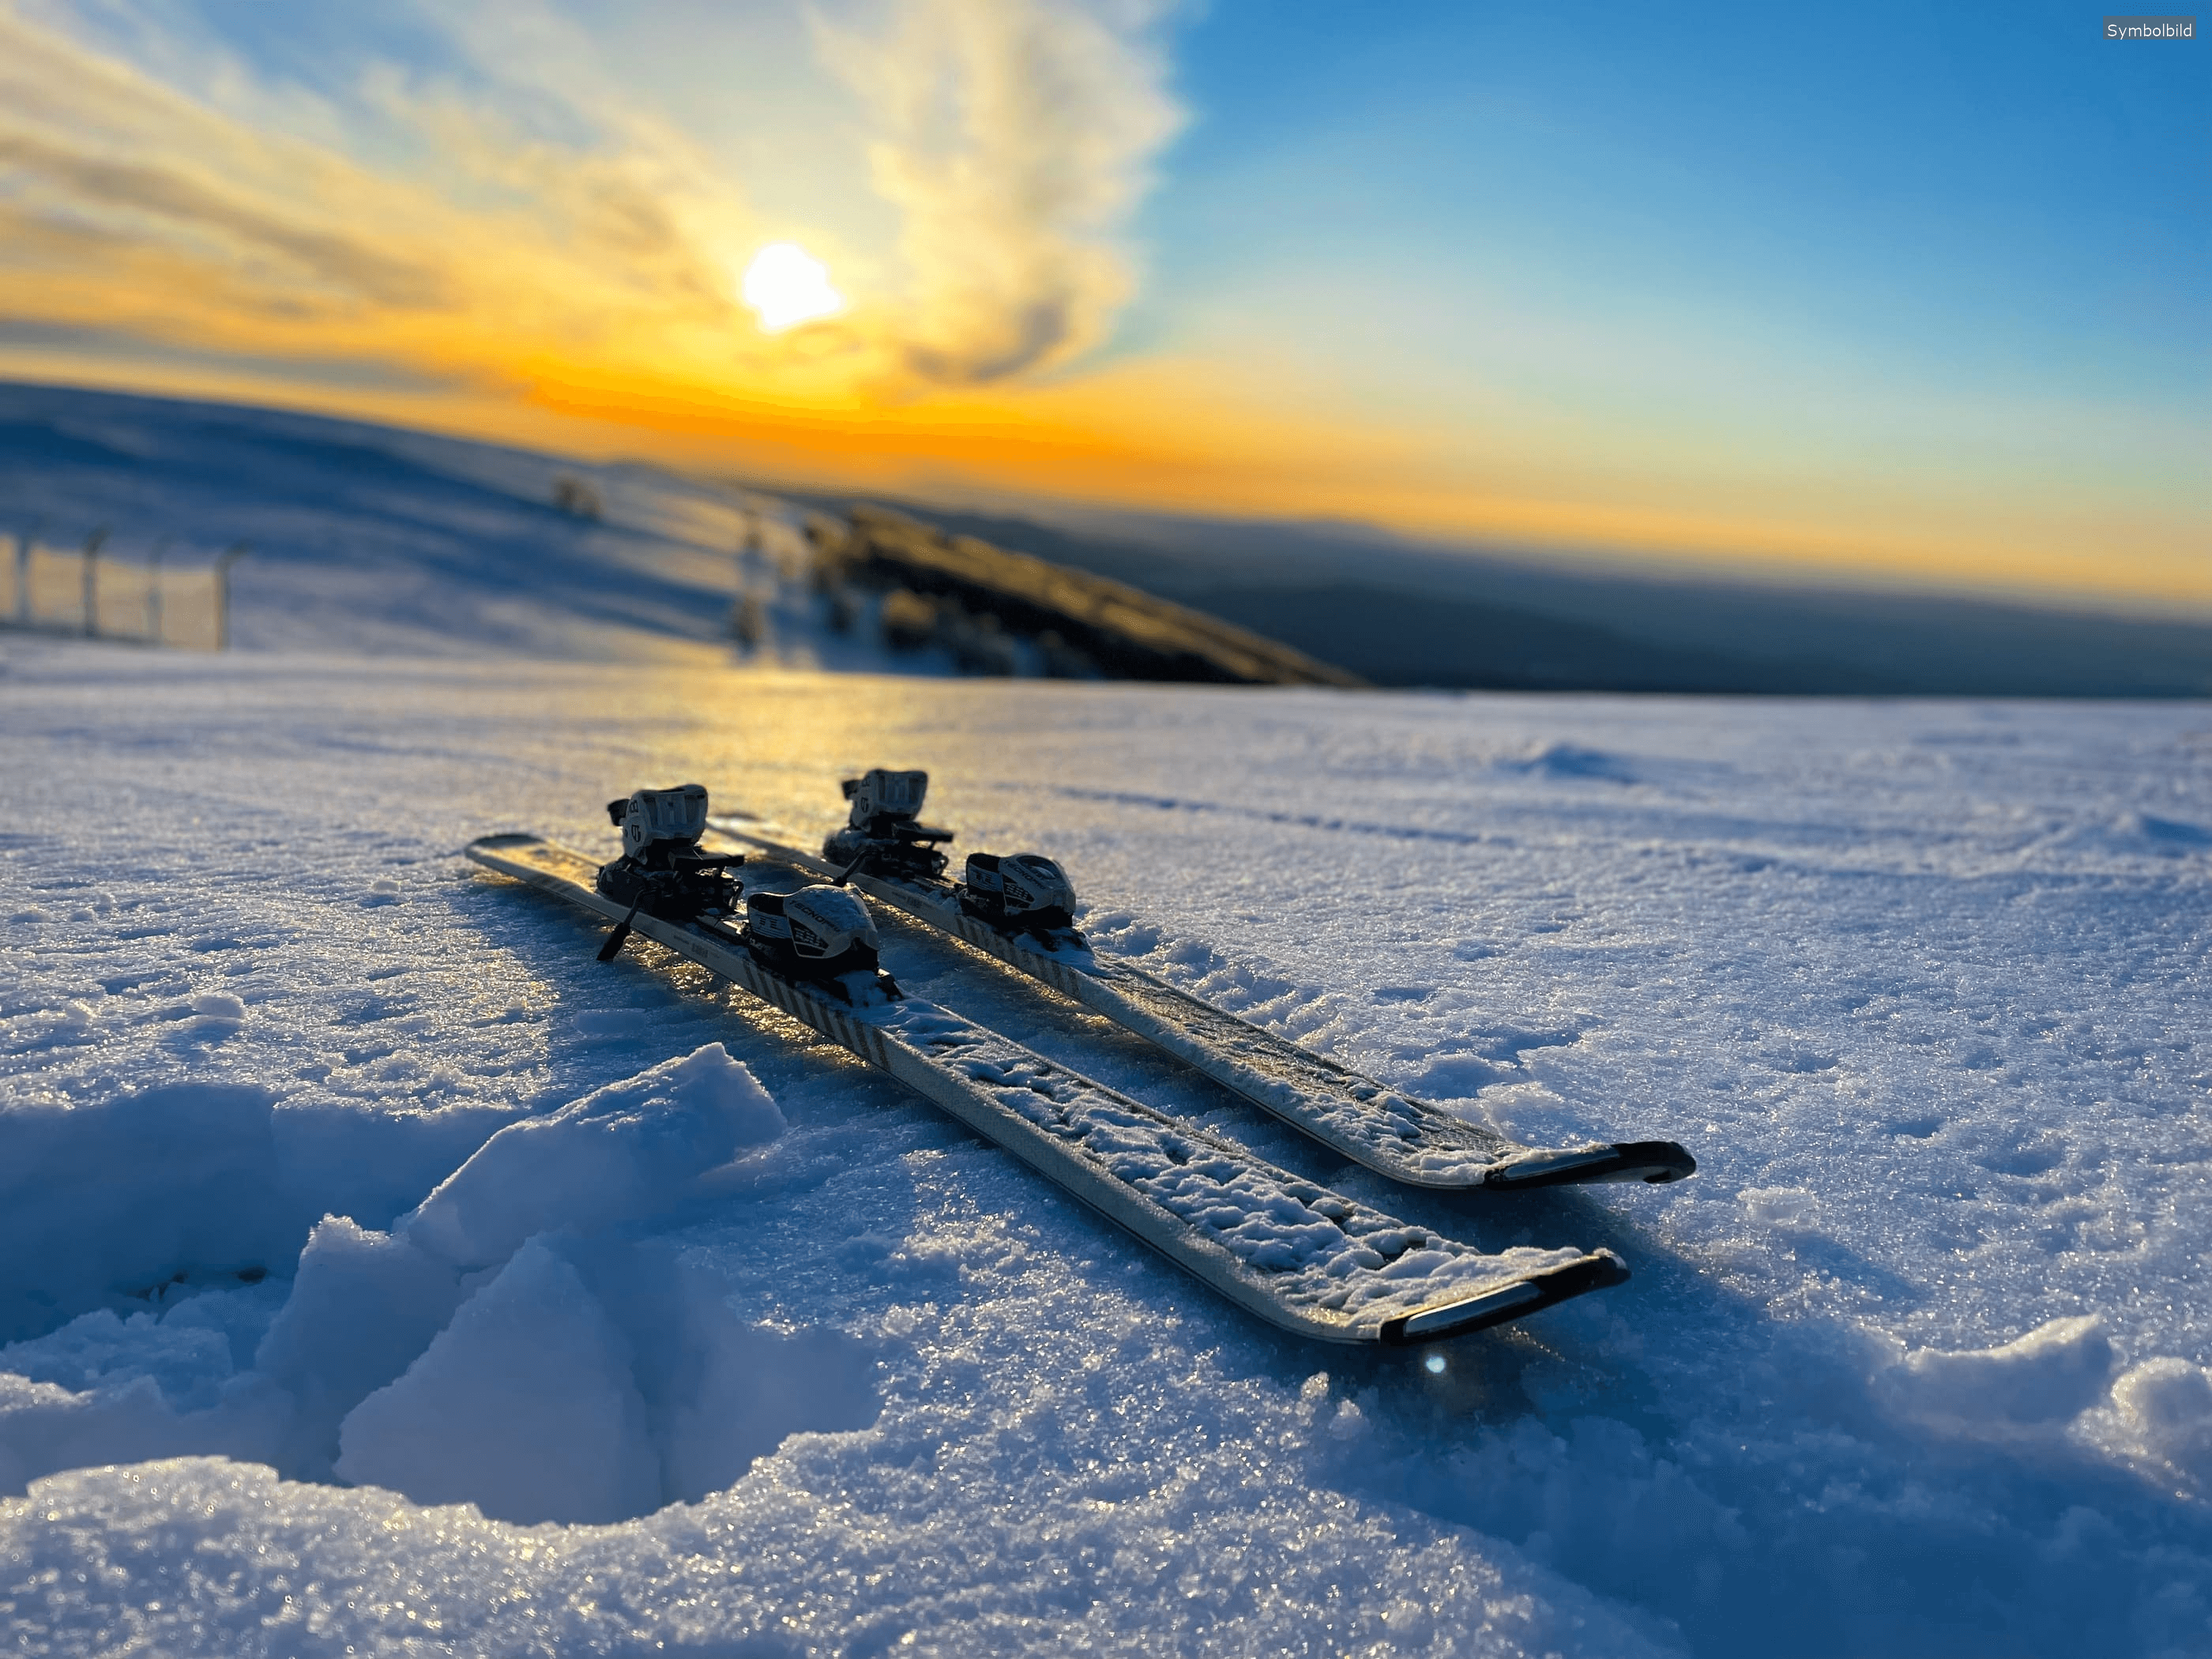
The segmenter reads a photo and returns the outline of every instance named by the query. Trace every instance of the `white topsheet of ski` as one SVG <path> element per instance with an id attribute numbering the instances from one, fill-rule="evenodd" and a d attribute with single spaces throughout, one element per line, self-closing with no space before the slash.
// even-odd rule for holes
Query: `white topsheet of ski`
<path id="1" fill-rule="evenodd" d="M 1550 1148 L 1528 1147 L 1397 1091 L 1229 1013 L 1139 968 L 1076 945 L 1048 946 L 1030 935 L 1005 933 L 963 910 L 951 882 L 869 873 L 864 865 L 849 884 L 1049 987 L 1134 1032 L 1345 1157 L 1402 1184 L 1429 1188 L 1517 1190 L 1558 1184 L 1678 1179 L 1695 1170 L 1690 1154 L 1673 1142 L 1597 1143 Z M 709 818 L 714 830 L 817 877 L 834 879 L 844 872 L 781 839 L 768 821 L 726 812 Z"/>
<path id="2" fill-rule="evenodd" d="M 638 912 L 635 932 L 719 974 L 889 1073 L 1262 1320 L 1304 1336 L 1346 1343 L 1412 1344 L 1455 1336 L 1511 1320 L 1627 1277 L 1626 1267 L 1611 1252 L 1516 1248 L 1492 1255 L 1400 1220 L 1267 1164 L 1237 1144 L 1147 1107 L 945 1009 L 910 997 L 850 1006 L 819 988 L 769 971 L 729 927 L 709 920 L 673 923 Z M 593 860 L 528 834 L 479 838 L 465 850 L 472 860 L 617 922 L 628 908 L 596 891 Z"/>

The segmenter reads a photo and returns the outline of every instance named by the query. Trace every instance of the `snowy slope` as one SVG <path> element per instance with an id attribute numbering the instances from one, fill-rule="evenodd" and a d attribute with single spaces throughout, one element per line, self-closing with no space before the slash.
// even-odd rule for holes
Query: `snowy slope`
<path id="1" fill-rule="evenodd" d="M 2212 1140 L 2212 718 L 2203 707 L 1635 702 L 916 681 L 609 665 L 191 657 L 19 642 L 0 681 L 0 775 L 15 781 L 0 857 L 0 1631 L 27 1652 L 988 1652 L 2182 1655 L 2212 1651 L 2212 1328 L 2202 1291 Z M 1632 1282 L 1453 1348 L 1444 1373 L 1277 1340 L 800 1028 L 640 952 L 603 967 L 584 921 L 461 862 L 468 836 L 522 826 L 605 846 L 602 800 L 636 783 L 686 779 L 793 823 L 828 819 L 838 777 L 869 763 L 926 765 L 962 844 L 1048 851 L 1073 868 L 1104 940 L 1304 1041 L 1533 1137 L 1679 1137 L 1702 1166 L 1680 1186 L 1472 1200 L 1382 1189 L 1097 1024 L 888 922 L 886 959 L 915 988 L 1301 1170 L 1478 1243 L 1609 1245 Z"/>
<path id="2" fill-rule="evenodd" d="M 795 667 L 947 672 L 929 653 L 891 661 L 865 628 L 847 637 L 830 633 L 808 587 L 800 510 L 773 497 L 629 464 L 596 465 L 383 426 L 277 411 L 45 386 L 0 385 L 0 551 L 27 535 L 64 552 L 104 530 L 103 557 L 119 577 L 142 571 L 157 552 L 173 573 L 204 568 L 222 549 L 244 542 L 251 553 L 232 570 L 232 642 L 241 649 L 717 663 L 731 658 L 731 606 L 741 592 L 763 601 L 762 658 Z M 587 485 L 603 510 L 595 520 L 555 509 L 554 486 L 563 478 Z"/>

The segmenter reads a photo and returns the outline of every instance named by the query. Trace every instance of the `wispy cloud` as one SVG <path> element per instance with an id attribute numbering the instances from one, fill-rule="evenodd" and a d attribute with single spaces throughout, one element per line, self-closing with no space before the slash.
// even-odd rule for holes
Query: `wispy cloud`
<path id="1" fill-rule="evenodd" d="M 506 0 L 447 15 L 442 63 L 365 59 L 310 88 L 259 71 L 155 0 L 106 0 L 93 24 L 23 0 L 0 0 L 0 314 L 22 323 L 138 334 L 154 343 L 273 358 L 376 356 L 458 380 L 524 385 L 548 372 L 603 381 L 629 372 L 714 401 L 868 403 L 1063 364 L 1103 337 L 1133 281 L 1121 234 L 1177 122 L 1152 7 L 1054 0 L 895 0 L 870 28 L 817 23 L 819 49 L 866 106 L 875 187 L 899 212 L 898 252 L 866 260 L 878 272 L 848 315 L 769 339 L 737 300 L 737 272 L 769 234 L 750 206 L 744 182 L 605 70 L 588 33 L 543 0 Z M 790 134 L 793 144 L 850 143 L 850 118 L 824 110 L 819 130 Z"/>
<path id="2" fill-rule="evenodd" d="M 259 255 L 279 262 L 319 287 L 401 308 L 436 308 L 447 302 L 446 287 L 436 270 L 382 251 L 356 235 L 311 222 L 304 216 L 206 181 L 173 164 L 136 159 L 112 159 L 23 135 L 0 132 L 0 169 L 37 183 L 49 203 L 74 209 L 78 219 L 102 225 L 113 236 L 135 220 L 144 235 L 165 232 L 227 243 L 240 260 Z"/>
<path id="3" fill-rule="evenodd" d="M 869 32 L 818 24 L 822 52 L 864 101 L 878 136 L 870 154 L 875 185 L 903 215 L 900 250 L 913 277 L 901 335 L 908 363 L 927 380 L 958 383 L 986 382 L 1064 361 L 1100 341 L 1133 287 L 1131 261 L 1117 240 L 1150 182 L 1152 165 L 1183 118 L 1166 89 L 1167 62 L 1156 37 L 1158 9 L 1138 3 L 1085 7 L 1060 0 L 896 0 L 885 27 Z"/>
<path id="4" fill-rule="evenodd" d="M 550 22 L 493 46 L 531 46 L 501 67 L 523 72 L 569 48 L 566 75 L 577 86 L 468 87 L 441 68 L 365 63 L 335 99 L 292 86 L 269 87 L 202 42 L 166 43 L 156 12 L 132 14 L 130 54 L 0 2 L 0 314 L 15 322 L 137 335 L 158 346 L 231 350 L 240 358 L 394 358 L 452 380 L 515 386 L 568 362 L 696 380 L 711 387 L 775 386 L 788 364 L 818 382 L 825 362 L 882 350 L 857 337 L 813 338 L 800 353 L 760 335 L 735 295 L 735 270 L 763 234 L 741 189 L 680 134 L 608 93 L 588 101 L 574 48 Z M 533 123 L 521 114 L 533 101 L 561 117 Z M 286 113 L 281 125 L 252 118 L 273 106 Z"/>

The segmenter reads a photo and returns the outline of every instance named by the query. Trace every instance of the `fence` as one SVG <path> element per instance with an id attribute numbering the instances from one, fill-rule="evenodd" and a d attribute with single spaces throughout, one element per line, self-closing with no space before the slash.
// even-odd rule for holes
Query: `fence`
<path id="1" fill-rule="evenodd" d="M 135 559 L 107 554 L 98 533 L 76 549 L 52 546 L 31 535 L 0 538 L 0 624 L 49 632 L 217 651 L 228 646 L 229 568 L 246 550 L 242 544 L 210 557 L 204 550 L 177 552 L 159 544 Z"/>

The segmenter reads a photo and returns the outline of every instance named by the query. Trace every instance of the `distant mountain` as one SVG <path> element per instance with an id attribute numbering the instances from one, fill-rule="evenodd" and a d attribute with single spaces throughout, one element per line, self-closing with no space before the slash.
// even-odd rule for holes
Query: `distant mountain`
<path id="1" fill-rule="evenodd" d="M 1355 526 L 1257 523 L 1090 514 L 1067 522 L 905 505 L 904 509 L 944 529 L 1125 581 L 1274 638 L 1378 684 L 1590 691 L 2191 698 L 2212 696 L 2212 622 L 2153 620 L 1923 593 L 1773 586 L 1711 577 L 1653 576 L 1430 548 Z"/>
<path id="2" fill-rule="evenodd" d="M 1048 671 L 1161 681 L 1357 686 L 1358 678 L 1255 631 L 1224 623 L 1217 616 L 1152 595 L 1131 585 L 963 535 L 948 536 L 902 514 L 860 504 L 851 508 L 844 535 L 819 538 L 817 574 L 826 584 L 860 584 L 902 595 L 921 628 L 926 611 L 933 634 L 976 629 L 1029 641 L 1049 659 Z M 981 659 L 988 648 L 979 641 L 966 647 L 968 656 Z"/>

